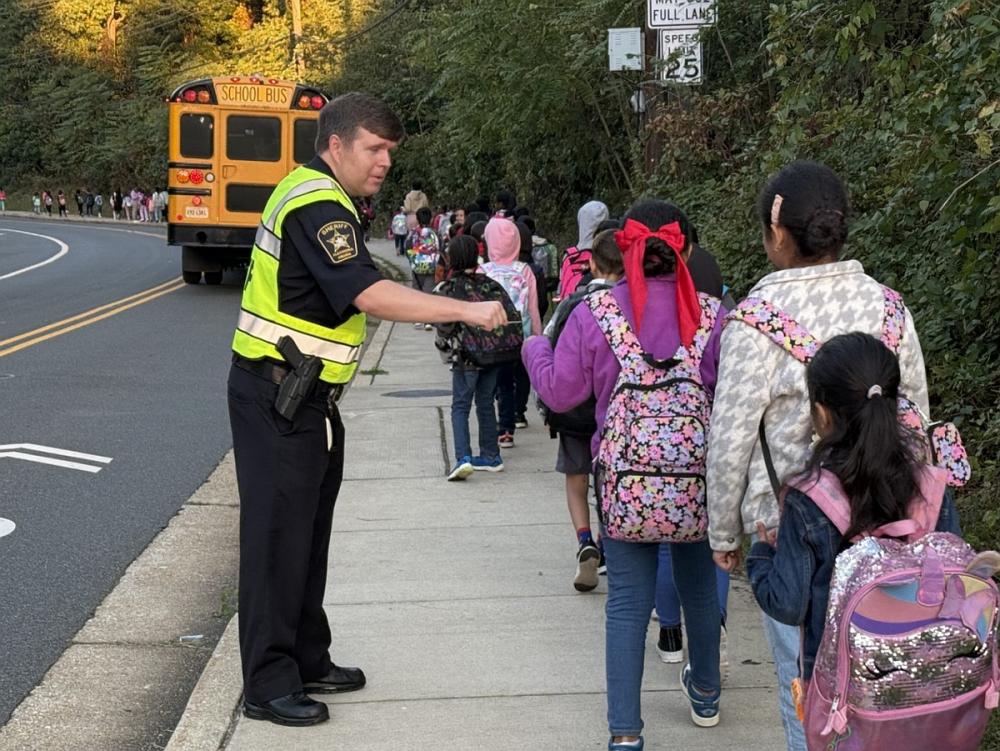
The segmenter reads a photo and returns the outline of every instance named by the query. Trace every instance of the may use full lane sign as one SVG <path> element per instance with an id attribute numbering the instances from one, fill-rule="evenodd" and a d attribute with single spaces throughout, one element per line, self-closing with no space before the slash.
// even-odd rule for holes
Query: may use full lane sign
<path id="1" fill-rule="evenodd" d="M 717 20 L 717 5 L 716 0 L 647 0 L 647 28 L 669 28 L 673 27 L 688 28 L 715 24 Z"/>

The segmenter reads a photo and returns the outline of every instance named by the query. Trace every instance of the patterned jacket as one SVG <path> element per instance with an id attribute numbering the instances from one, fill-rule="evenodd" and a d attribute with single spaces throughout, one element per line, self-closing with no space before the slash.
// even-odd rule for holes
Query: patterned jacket
<path id="1" fill-rule="evenodd" d="M 778 477 L 783 479 L 803 469 L 810 456 L 813 437 L 804 366 L 756 330 L 745 324 L 729 321 L 723 331 L 719 372 L 711 423 L 707 472 L 710 544 L 714 551 L 739 549 L 742 532 L 753 533 L 756 520 L 763 520 L 770 530 L 778 526 L 778 508 L 765 467 L 758 438 L 758 427 L 763 415 L 767 438 Z M 884 307 L 881 285 L 865 274 L 860 262 L 852 260 L 773 272 L 759 281 L 749 295 L 771 301 L 823 342 L 840 334 L 859 331 L 880 337 Z M 900 351 L 901 390 L 927 414 L 928 396 L 923 356 L 911 315 L 908 310 Z"/>

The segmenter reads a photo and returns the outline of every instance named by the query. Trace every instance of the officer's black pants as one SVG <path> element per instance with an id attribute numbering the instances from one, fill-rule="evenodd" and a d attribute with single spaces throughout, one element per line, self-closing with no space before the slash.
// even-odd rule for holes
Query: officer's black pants
<path id="1" fill-rule="evenodd" d="M 228 395 L 240 504 L 239 632 L 246 699 L 257 704 L 301 690 L 303 683 L 323 676 L 332 668 L 329 653 L 331 634 L 323 606 L 333 510 L 342 480 L 344 429 L 335 406 L 332 410 L 333 449 L 329 451 L 326 422 L 327 406 L 324 398 L 317 397 L 302 405 L 292 422 L 278 415 L 273 408 L 277 385 L 233 365 L 230 373 Z"/>

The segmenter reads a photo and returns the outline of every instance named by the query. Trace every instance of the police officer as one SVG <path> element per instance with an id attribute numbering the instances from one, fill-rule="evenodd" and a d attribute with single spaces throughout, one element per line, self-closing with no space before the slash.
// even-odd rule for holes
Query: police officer
<path id="1" fill-rule="evenodd" d="M 500 303 L 467 303 L 420 293 L 382 278 L 368 255 L 353 199 L 377 193 L 391 165 L 390 152 L 406 135 L 400 120 L 384 103 L 358 92 L 332 99 L 320 112 L 315 159 L 284 177 L 269 199 L 256 235 L 234 341 L 228 393 L 240 502 L 239 636 L 244 679 L 244 715 L 287 725 L 310 725 L 329 719 L 328 707 L 305 694 L 360 690 L 366 683 L 361 669 L 336 666 L 330 658 L 331 633 L 323 607 L 332 516 L 343 473 L 345 435 L 336 402 L 356 370 L 366 331 L 366 312 L 385 320 L 433 322 L 461 321 L 491 329 L 507 321 Z M 293 385 L 304 395 L 297 404 L 279 399 Z M 306 384 L 306 367 L 293 367 L 300 353 L 318 378 Z"/>

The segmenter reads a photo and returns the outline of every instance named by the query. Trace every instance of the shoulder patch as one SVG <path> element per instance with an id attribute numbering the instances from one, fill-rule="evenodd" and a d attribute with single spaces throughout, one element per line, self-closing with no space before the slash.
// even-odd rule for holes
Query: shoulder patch
<path id="1" fill-rule="evenodd" d="M 321 227 L 317 233 L 317 240 L 326 252 L 331 263 L 339 264 L 358 256 L 358 246 L 354 227 L 348 222 L 339 220 L 330 222 Z"/>

